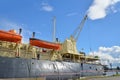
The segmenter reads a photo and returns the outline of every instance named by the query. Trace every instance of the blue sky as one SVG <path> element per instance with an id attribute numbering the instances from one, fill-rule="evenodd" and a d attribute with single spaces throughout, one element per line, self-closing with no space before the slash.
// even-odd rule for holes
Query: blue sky
<path id="1" fill-rule="evenodd" d="M 56 38 L 57 36 L 62 43 L 65 39 L 70 37 L 70 36 L 73 32 L 79 25 L 81 21 L 85 14 L 89 13 L 90 7 L 95 4 L 95 1 L 101 1 L 99 0 L 0 0 L 0 29 L 5 30 L 14 29 L 18 30 L 20 28 L 24 29 L 22 34 L 24 39 L 23 42 L 27 42 L 32 35 L 32 32 L 36 32 L 36 36 L 37 38 L 49 41 L 52 41 L 53 19 L 53 17 L 56 16 Z M 84 51 L 88 54 L 90 51 L 90 47 L 93 53 L 95 50 L 96 52 L 98 51 L 100 47 L 107 49 L 112 47 L 115 46 L 120 46 L 120 36 L 119 38 L 120 30 L 119 26 L 120 24 L 120 4 L 119 0 L 118 1 L 118 2 L 111 3 L 111 5 L 108 4 L 107 7 L 105 3 L 105 9 L 106 15 L 103 14 L 104 16 L 100 18 L 94 18 L 89 15 L 89 19 L 86 21 L 82 31 L 77 42 L 77 46 L 78 50 L 82 50 L 80 49 L 84 48 Z M 101 9 L 101 7 L 99 11 L 99 9 L 97 9 L 98 11 L 92 13 L 96 14 L 92 16 L 94 16 L 98 14 Z M 114 0 L 112 1 L 116 1 L 118 0 Z M 109 1 L 111 0 L 107 0 Z"/>

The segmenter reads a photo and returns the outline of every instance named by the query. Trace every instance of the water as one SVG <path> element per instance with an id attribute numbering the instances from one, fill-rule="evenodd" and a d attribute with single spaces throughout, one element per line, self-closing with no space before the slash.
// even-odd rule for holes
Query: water
<path id="1" fill-rule="evenodd" d="M 116 72 L 114 71 L 110 71 L 112 72 L 106 72 L 106 76 L 111 76 L 116 75 Z M 117 73 L 120 74 L 120 72 Z"/>

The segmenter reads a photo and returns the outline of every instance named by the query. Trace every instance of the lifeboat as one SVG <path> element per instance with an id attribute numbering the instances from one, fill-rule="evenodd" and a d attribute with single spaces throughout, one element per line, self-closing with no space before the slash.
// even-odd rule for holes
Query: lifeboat
<path id="1" fill-rule="evenodd" d="M 45 48 L 49 49 L 60 50 L 61 49 L 61 45 L 58 43 L 54 43 L 46 41 L 41 40 L 34 38 L 30 38 L 30 44 L 34 46 Z"/>
<path id="2" fill-rule="evenodd" d="M 11 42 L 20 43 L 22 38 L 22 36 L 16 33 L 15 30 L 11 30 L 7 31 L 0 30 L 0 40 L 2 41 L 6 41 Z"/>

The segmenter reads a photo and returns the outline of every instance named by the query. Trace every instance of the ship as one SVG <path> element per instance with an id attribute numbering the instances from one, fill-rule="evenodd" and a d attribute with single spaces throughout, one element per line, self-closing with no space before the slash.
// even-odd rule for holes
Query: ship
<path id="1" fill-rule="evenodd" d="M 29 39 L 29 44 L 25 44 L 21 42 L 22 38 L 21 33 L 22 29 L 20 29 L 18 34 L 15 30 L 6 31 L 2 30 L 0 30 L 0 79 L 4 80 L 5 79 L 10 80 L 15 79 L 13 80 L 18 80 L 22 79 L 26 80 L 30 80 L 31 78 L 36 80 L 40 78 L 44 78 L 46 80 L 61 80 L 78 79 L 82 77 L 89 76 L 99 76 L 104 74 L 104 70 L 103 65 L 99 62 L 99 57 L 97 56 L 91 56 L 87 55 L 83 52 L 79 52 L 76 47 L 76 41 L 74 37 L 72 36 L 68 39 L 61 43 L 57 38 L 55 42 L 51 42 L 35 38 L 35 32 L 33 32 L 33 36 Z"/>

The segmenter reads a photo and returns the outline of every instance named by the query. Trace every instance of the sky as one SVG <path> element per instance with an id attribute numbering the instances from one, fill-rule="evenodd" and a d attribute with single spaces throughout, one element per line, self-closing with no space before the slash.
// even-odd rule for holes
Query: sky
<path id="1" fill-rule="evenodd" d="M 52 42 L 53 24 L 53 18 L 55 15 L 56 19 L 56 37 L 60 39 L 58 40 L 63 43 L 65 39 L 69 39 L 71 35 L 72 35 L 74 31 L 80 24 L 83 18 L 86 14 L 88 15 L 88 19 L 86 20 L 77 42 L 77 48 L 79 51 L 83 51 L 87 54 L 100 56 L 101 60 L 103 64 L 107 64 L 111 63 L 115 66 L 120 66 L 120 36 L 119 38 L 120 30 L 119 26 L 120 24 L 120 0 L 0 0 L 0 30 L 6 30 L 15 29 L 17 32 L 21 27 L 22 29 L 23 43 L 29 43 L 29 38 L 32 37 L 32 32 L 36 32 L 36 38 L 49 41 Z"/>

